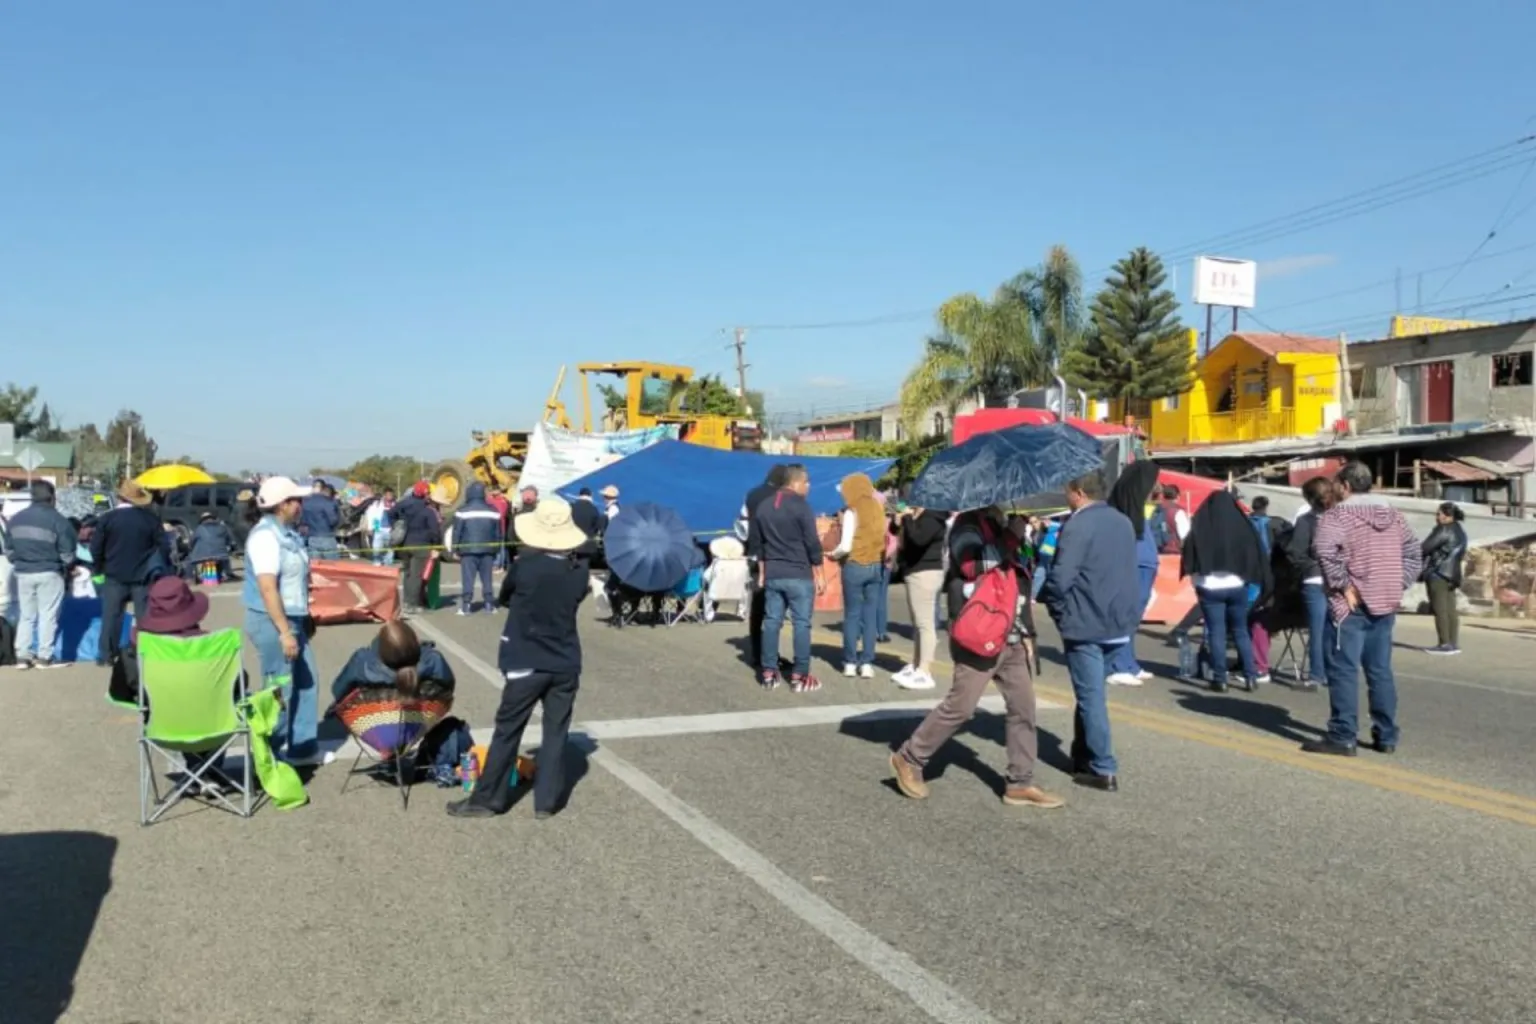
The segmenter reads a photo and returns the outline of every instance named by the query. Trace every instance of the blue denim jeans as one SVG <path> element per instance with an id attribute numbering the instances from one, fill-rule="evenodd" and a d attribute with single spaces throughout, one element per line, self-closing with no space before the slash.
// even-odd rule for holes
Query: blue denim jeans
<path id="1" fill-rule="evenodd" d="M 1032 597 L 1037 600 L 1043 587 L 1053 560 L 1053 556 L 1040 555 L 1037 560 L 1032 581 Z"/>
<path id="2" fill-rule="evenodd" d="M 389 548 L 389 532 L 386 528 L 374 532 L 372 536 L 372 548 L 374 555 L 374 565 L 394 565 L 394 553 Z"/>
<path id="3" fill-rule="evenodd" d="M 873 664 L 878 630 L 878 604 L 882 591 L 883 565 L 858 563 L 851 561 L 845 561 L 841 569 L 842 594 L 844 609 L 842 628 L 843 642 L 843 661 L 845 665 Z"/>
<path id="4" fill-rule="evenodd" d="M 811 619 L 815 589 L 813 581 L 809 579 L 771 579 L 766 582 L 764 594 L 764 615 L 763 638 L 760 667 L 764 671 L 777 671 L 780 633 L 787 613 L 792 623 L 794 673 L 802 675 L 809 673 L 811 650 Z"/>
<path id="5" fill-rule="evenodd" d="M 318 752 L 318 668 L 302 619 L 290 618 L 289 625 L 299 645 L 299 657 L 290 663 L 284 655 L 277 628 L 266 613 L 247 608 L 245 628 L 258 653 L 264 688 L 276 685 L 281 687 L 282 709 L 271 743 L 274 752 L 297 758 L 309 757 Z"/>
<path id="6" fill-rule="evenodd" d="M 306 545 L 312 560 L 337 560 L 340 556 L 339 547 L 335 536 L 312 536 L 307 539 Z"/>
<path id="7" fill-rule="evenodd" d="M 1110 723 L 1106 699 L 1106 664 L 1114 658 L 1122 644 L 1064 641 L 1063 647 L 1075 699 L 1074 730 L 1071 755 L 1075 769 L 1088 768 L 1098 775 L 1113 775 L 1117 773 L 1117 762 L 1113 754 Z"/>
<path id="8" fill-rule="evenodd" d="M 1213 684 L 1223 685 L 1227 683 L 1228 676 L 1226 651 L 1229 632 L 1237 647 L 1245 680 L 1251 682 L 1257 677 L 1248 623 L 1249 603 L 1245 586 L 1217 590 L 1196 589 L 1197 598 L 1204 618 L 1206 646 L 1211 660 Z"/>
<path id="9" fill-rule="evenodd" d="M 1327 643 L 1326 630 L 1329 617 L 1327 597 L 1321 584 L 1302 584 L 1302 594 L 1308 625 L 1308 645 L 1309 663 L 1307 672 L 1311 681 L 1325 686 L 1327 677 L 1326 660 Z"/>
<path id="10" fill-rule="evenodd" d="M 891 577 L 890 566 L 882 563 L 880 575 L 879 593 L 876 599 L 876 631 L 877 639 L 888 637 L 889 590 Z"/>
<path id="11" fill-rule="evenodd" d="M 1124 645 L 1117 650 L 1109 666 L 1109 673 L 1125 673 L 1135 675 L 1143 671 L 1135 656 L 1134 646 L 1136 633 L 1132 633 L 1130 642 Z M 1157 569 L 1153 567 L 1138 567 L 1140 607 L 1144 611 L 1150 598 Z"/>
<path id="12" fill-rule="evenodd" d="M 495 598 L 495 594 L 492 587 L 492 573 L 495 555 L 491 553 L 461 555 L 461 568 L 462 590 L 460 601 L 460 609 L 469 610 L 473 602 L 475 580 L 480 580 L 482 601 L 485 608 L 491 609 Z"/>
<path id="13" fill-rule="evenodd" d="M 1397 697 L 1391 659 L 1395 613 L 1376 616 L 1358 610 L 1336 624 L 1329 618 L 1325 631 L 1326 661 L 1331 713 L 1327 729 L 1330 741 L 1353 746 L 1358 742 L 1359 676 L 1362 668 L 1366 678 L 1373 739 L 1378 743 L 1396 745 L 1400 736 L 1395 719 Z"/>

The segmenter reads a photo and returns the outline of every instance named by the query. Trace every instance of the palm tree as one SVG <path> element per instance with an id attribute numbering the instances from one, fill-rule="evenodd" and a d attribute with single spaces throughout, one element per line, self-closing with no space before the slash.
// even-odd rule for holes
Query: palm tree
<path id="1" fill-rule="evenodd" d="M 919 437 L 929 433 L 921 419 L 933 408 L 944 410 L 950 423 L 960 405 L 969 398 L 981 402 L 1006 395 L 1036 380 L 1043 365 L 1029 309 L 1001 290 L 990 302 L 970 293 L 955 296 L 941 306 L 937 314 L 938 333 L 926 339 L 923 356 L 903 382 L 900 399 L 902 421 L 910 436 Z"/>
<path id="2" fill-rule="evenodd" d="M 1001 287 L 1000 292 L 1028 309 L 1039 343 L 1041 360 L 1052 372 L 1041 375 L 1034 383 L 1042 383 L 1052 375 L 1063 353 L 1075 347 L 1082 337 L 1086 321 L 1082 290 L 1082 271 L 1067 247 L 1058 244 L 1050 248 L 1041 266 L 1022 272 Z"/>

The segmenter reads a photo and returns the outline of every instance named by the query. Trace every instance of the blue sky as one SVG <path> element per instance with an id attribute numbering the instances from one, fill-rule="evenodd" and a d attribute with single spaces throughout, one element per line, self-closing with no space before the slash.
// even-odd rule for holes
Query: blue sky
<path id="1" fill-rule="evenodd" d="M 727 371 L 730 325 L 837 322 L 924 310 L 959 290 L 988 291 L 1061 241 L 1094 273 L 1138 243 L 1168 250 L 1496 146 L 1536 129 L 1527 64 L 1536 8 L 1492 2 L 1075 4 L 886 2 L 565 4 L 188 0 L 11 5 L 0 38 L 0 376 L 38 387 L 68 420 L 105 422 L 122 405 L 138 408 L 167 453 L 190 452 L 221 468 L 303 469 L 385 451 L 434 458 L 462 451 L 470 428 L 528 426 L 563 361 L 650 358 Z M 1536 244 L 1536 178 L 1520 165 L 1455 190 L 1228 254 L 1263 260 L 1257 315 L 1282 330 L 1322 329 L 1392 309 L 1391 283 L 1332 300 L 1308 301 L 1404 273 L 1404 302 L 1412 304 L 1419 270 L 1462 260 L 1503 212 L 1512 221 L 1481 254 Z M 927 323 L 919 315 L 869 326 L 750 334 L 751 379 L 778 409 L 821 410 L 886 400 L 915 357 Z M 1536 247 L 1468 265 L 1436 300 L 1535 290 Z M 1449 274 L 1426 276 L 1426 300 Z"/>

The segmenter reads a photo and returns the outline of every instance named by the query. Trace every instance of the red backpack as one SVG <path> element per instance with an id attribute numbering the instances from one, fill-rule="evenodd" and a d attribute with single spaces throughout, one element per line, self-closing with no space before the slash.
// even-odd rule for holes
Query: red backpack
<path id="1" fill-rule="evenodd" d="M 963 649 L 982 657 L 993 658 L 1001 655 L 1016 617 L 1019 592 L 1016 572 L 1010 558 L 1001 566 L 982 573 L 974 583 L 973 591 L 948 631 L 952 640 Z M 990 531 L 983 527 L 984 538 L 991 543 Z"/>

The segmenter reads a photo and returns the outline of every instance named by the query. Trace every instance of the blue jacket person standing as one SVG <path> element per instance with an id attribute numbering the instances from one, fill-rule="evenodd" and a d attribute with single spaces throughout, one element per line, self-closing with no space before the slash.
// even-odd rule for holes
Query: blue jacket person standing
<path id="1" fill-rule="evenodd" d="M 462 592 L 458 610 L 458 615 L 467 615 L 472 610 L 476 580 L 480 580 L 483 611 L 495 613 L 492 585 L 492 575 L 496 554 L 505 542 L 500 512 L 487 502 L 485 485 L 477 482 L 466 487 L 464 504 L 454 513 L 452 527 L 453 550 L 461 557 Z"/>
<path id="2" fill-rule="evenodd" d="M 1107 791 L 1117 790 L 1117 763 L 1113 754 L 1105 691 L 1106 664 L 1131 638 L 1141 619 L 1136 569 L 1136 537 L 1127 516 L 1101 501 L 1103 484 L 1096 474 L 1071 481 L 1064 490 L 1072 513 L 1060 531 L 1056 554 L 1040 596 L 1055 622 L 1061 637 L 1076 702 L 1072 754 L 1075 783 Z"/>

